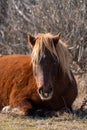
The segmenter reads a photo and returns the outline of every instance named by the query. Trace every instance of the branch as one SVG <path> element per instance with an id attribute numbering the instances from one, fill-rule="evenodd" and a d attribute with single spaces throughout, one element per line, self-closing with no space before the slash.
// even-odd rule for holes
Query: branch
<path id="1" fill-rule="evenodd" d="M 14 6 L 17 11 L 26 21 L 30 23 L 30 19 L 28 19 L 20 9 L 19 9 L 14 0 L 13 1 Z"/>

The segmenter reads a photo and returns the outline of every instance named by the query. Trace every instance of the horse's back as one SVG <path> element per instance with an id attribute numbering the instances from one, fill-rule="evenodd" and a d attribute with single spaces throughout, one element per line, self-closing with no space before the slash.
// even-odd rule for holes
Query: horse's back
<path id="1" fill-rule="evenodd" d="M 20 75 L 21 73 L 21 72 L 29 68 L 29 66 L 31 62 L 31 57 L 30 56 L 22 55 L 8 55 L 6 56 L 2 56 L 0 59 L 0 78 L 1 76 L 0 80 L 4 79 L 5 81 L 5 78 L 9 78 L 14 75 L 16 74 L 16 76 L 18 72 Z M 19 72 L 20 70 L 20 73 Z"/>

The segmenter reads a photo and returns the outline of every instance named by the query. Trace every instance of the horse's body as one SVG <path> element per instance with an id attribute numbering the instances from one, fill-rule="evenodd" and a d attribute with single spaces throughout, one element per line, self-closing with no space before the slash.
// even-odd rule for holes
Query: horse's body
<path id="1" fill-rule="evenodd" d="M 40 109 L 53 110 L 59 110 L 64 107 L 68 107 L 71 108 L 72 104 L 75 99 L 77 95 L 77 87 L 76 82 L 72 73 L 66 66 L 62 70 L 61 64 L 59 64 L 56 68 L 56 66 L 58 63 L 58 61 L 56 55 L 53 54 L 53 57 L 49 50 L 48 49 L 44 50 L 41 50 L 41 53 L 45 54 L 39 57 L 40 59 L 36 58 L 39 56 L 35 56 L 35 50 L 38 51 L 37 49 L 33 49 L 32 56 L 19 55 L 1 56 L 0 59 L 0 110 L 2 110 L 4 112 L 11 112 L 23 115 L 27 114 L 32 108 Z M 52 75 L 51 76 L 50 69 L 48 68 L 52 67 L 55 71 L 52 71 Z M 45 58 L 46 56 L 50 56 L 46 62 L 46 65 L 45 62 Z M 29 42 L 31 42 L 31 36 L 29 36 Z M 63 63 L 61 62 L 59 58 L 59 62 Z M 65 72 L 63 72 L 64 70 L 65 68 Z M 47 66 L 48 70 L 46 68 Z M 44 69 L 45 66 L 45 71 Z M 51 59 L 51 63 L 50 61 Z M 44 64 L 43 62 L 44 60 Z M 53 63 L 54 61 L 54 65 Z"/>

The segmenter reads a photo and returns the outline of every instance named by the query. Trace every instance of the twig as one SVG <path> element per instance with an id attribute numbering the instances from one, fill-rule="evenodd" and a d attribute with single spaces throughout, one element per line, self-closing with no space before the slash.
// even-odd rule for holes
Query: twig
<path id="1" fill-rule="evenodd" d="M 27 18 L 21 10 L 19 10 L 19 9 L 15 2 L 14 1 L 14 0 L 13 1 L 13 5 L 14 3 L 15 8 L 20 15 L 28 22 L 30 23 L 30 19 Z"/>
<path id="2" fill-rule="evenodd" d="M 83 110 L 86 105 L 87 101 L 87 97 L 85 97 L 82 104 L 80 108 L 80 110 Z"/>

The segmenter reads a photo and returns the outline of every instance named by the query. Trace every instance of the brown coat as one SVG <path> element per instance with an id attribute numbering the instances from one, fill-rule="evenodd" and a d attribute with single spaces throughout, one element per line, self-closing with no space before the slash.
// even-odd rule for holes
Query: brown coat
<path id="1" fill-rule="evenodd" d="M 40 108 L 52 110 L 58 110 L 65 106 L 71 106 L 77 95 L 77 86 L 74 78 L 72 74 L 72 81 L 68 80 L 68 79 L 67 75 L 66 77 L 62 82 L 60 79 L 59 84 L 58 83 L 55 87 L 53 98 L 47 101 L 42 101 L 39 96 L 37 92 L 37 86 L 33 73 L 31 58 L 30 56 L 22 55 L 9 55 L 5 56 L 1 56 L 0 59 L 0 110 L 2 110 L 6 112 L 10 112 L 10 111 L 15 113 L 15 109 L 14 108 L 15 108 L 19 109 L 17 110 L 17 114 L 27 114 L 31 108 Z M 61 85 L 64 86 L 64 89 L 61 96 Z M 10 110 L 9 108 L 8 111 L 6 106 L 10 106 Z M 6 107 L 6 109 L 2 109 L 5 107 Z M 14 111 L 12 111 L 13 109 L 14 109 Z"/>

